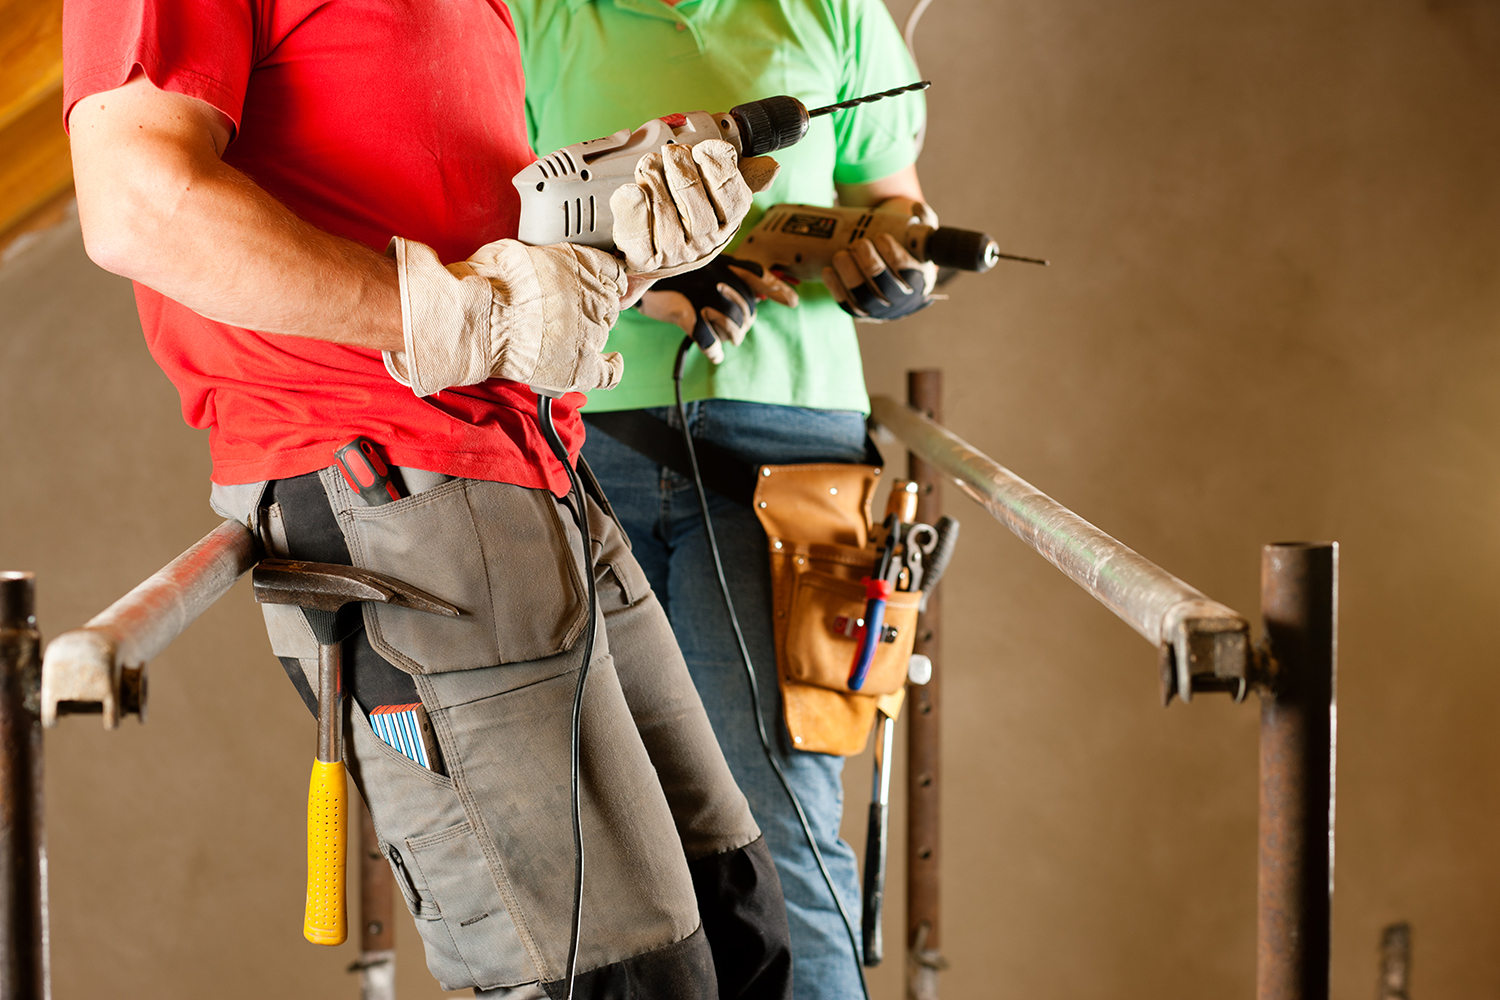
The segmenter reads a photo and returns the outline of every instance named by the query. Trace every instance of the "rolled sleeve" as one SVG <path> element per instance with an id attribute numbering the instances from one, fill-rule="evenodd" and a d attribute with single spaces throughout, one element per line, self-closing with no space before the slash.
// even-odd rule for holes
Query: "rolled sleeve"
<path id="1" fill-rule="evenodd" d="M 228 117 L 238 131 L 250 71 L 254 62 L 255 14 L 250 0 L 67 0 L 64 9 L 64 119 L 79 100 L 123 85 L 140 73 L 160 89 L 204 101 Z"/>
<path id="2" fill-rule="evenodd" d="M 915 162 L 917 151 L 915 139 L 925 120 L 925 97 L 918 91 L 838 112 L 832 116 L 837 138 L 838 154 L 834 172 L 835 184 L 864 184 L 892 174 Z M 844 27 L 845 69 L 840 88 L 840 100 L 847 100 L 916 82 L 920 75 L 888 10 L 880 0 L 849 0 Z"/>

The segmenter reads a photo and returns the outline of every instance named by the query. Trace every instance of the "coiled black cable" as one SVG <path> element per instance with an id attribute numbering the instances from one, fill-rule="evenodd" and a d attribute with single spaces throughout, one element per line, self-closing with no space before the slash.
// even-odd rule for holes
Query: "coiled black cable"
<path id="1" fill-rule="evenodd" d="M 761 705 L 759 682 L 731 597 L 718 548 L 682 395 L 682 375 L 686 357 L 694 344 L 694 337 L 684 338 L 675 358 L 673 376 L 676 407 L 693 475 L 694 484 L 720 590 L 746 672 L 759 741 L 765 756 L 792 805 L 821 874 L 844 923 L 864 999 L 869 1000 L 868 986 L 865 980 L 859 945 L 853 923 L 837 891 L 802 806 L 770 744 Z"/>
<path id="2" fill-rule="evenodd" d="M 570 747 L 570 789 L 572 826 L 575 854 L 573 911 L 566 969 L 566 999 L 572 1000 L 581 930 L 584 866 L 584 847 L 582 838 L 580 784 L 581 756 L 580 747 L 582 701 L 596 638 L 597 595 L 592 557 L 592 542 L 588 526 L 586 500 L 578 474 L 556 430 L 551 413 L 552 397 L 538 392 L 537 419 L 544 438 L 569 475 L 570 485 L 570 510 L 580 531 L 588 602 L 588 618 L 586 623 L 582 662 L 576 684 L 571 716 Z"/>

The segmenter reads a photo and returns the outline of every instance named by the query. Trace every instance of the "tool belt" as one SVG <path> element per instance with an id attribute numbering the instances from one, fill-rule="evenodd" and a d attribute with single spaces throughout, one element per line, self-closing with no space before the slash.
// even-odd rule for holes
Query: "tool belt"
<path id="1" fill-rule="evenodd" d="M 871 540 L 871 503 L 881 469 L 870 465 L 814 464 L 761 467 L 753 508 L 767 534 L 773 597 L 774 635 L 786 723 L 795 749 L 847 756 L 862 751 L 878 710 L 895 718 L 903 699 L 921 595 L 920 591 L 895 591 L 887 599 L 885 622 L 868 675 L 859 692 L 849 690 L 850 666 L 855 656 L 867 595 L 862 580 L 873 574 L 876 556 Z"/>
<path id="2" fill-rule="evenodd" d="M 867 596 L 862 580 L 873 574 L 877 555 L 872 543 L 871 504 L 881 470 L 877 465 L 835 463 L 755 467 L 712 442 L 694 442 L 704 486 L 752 508 L 768 536 L 775 649 L 786 724 L 795 749 L 846 756 L 863 751 L 878 710 L 893 718 L 900 712 L 915 635 L 921 591 L 895 591 L 887 600 L 885 623 L 868 675 L 859 691 L 849 690 L 849 672 L 856 653 Z M 651 460 L 692 479 L 692 472 L 680 430 L 641 410 L 585 414 L 584 420 Z"/>

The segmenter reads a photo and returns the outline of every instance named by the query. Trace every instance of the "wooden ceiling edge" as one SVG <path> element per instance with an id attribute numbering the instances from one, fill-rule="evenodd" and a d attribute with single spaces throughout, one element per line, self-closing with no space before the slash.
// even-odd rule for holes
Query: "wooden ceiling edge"
<path id="1" fill-rule="evenodd" d="M 59 101 L 59 117 L 61 113 L 60 103 L 63 84 L 63 67 L 60 59 L 48 73 L 38 79 L 19 95 L 0 108 L 0 132 L 39 105 L 54 97 Z"/>
<path id="2" fill-rule="evenodd" d="M 8 262 L 14 254 L 23 250 L 18 241 L 60 225 L 73 224 L 76 217 L 72 209 L 75 196 L 72 180 L 47 197 L 25 215 L 7 227 L 0 230 L 0 266 Z"/>

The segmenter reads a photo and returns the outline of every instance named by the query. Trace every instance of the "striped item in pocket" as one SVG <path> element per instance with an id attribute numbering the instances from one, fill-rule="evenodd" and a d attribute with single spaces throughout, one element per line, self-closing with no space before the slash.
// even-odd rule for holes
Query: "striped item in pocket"
<path id="1" fill-rule="evenodd" d="M 425 711 L 420 703 L 375 707 L 368 716 L 374 733 L 389 746 L 421 766 L 429 769 L 433 767 L 429 745 L 431 740 L 430 727 Z"/>

